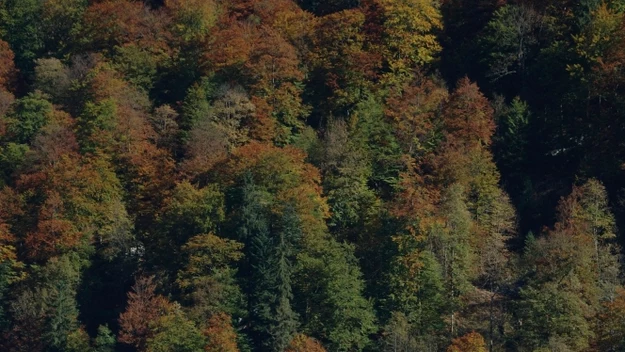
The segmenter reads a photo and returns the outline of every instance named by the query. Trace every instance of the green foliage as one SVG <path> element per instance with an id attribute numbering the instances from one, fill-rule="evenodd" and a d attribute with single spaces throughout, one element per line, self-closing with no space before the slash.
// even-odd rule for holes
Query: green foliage
<path id="1" fill-rule="evenodd" d="M 78 127 L 77 136 L 82 147 L 85 152 L 94 152 L 99 148 L 106 149 L 112 147 L 113 141 L 112 132 L 116 125 L 117 121 L 117 111 L 115 103 L 111 100 L 107 100 L 97 104 L 88 102 L 85 106 L 81 116 L 77 119 Z"/>
<path id="2" fill-rule="evenodd" d="M 41 30 L 42 2 L 37 0 L 12 0 L 3 2 L 0 8 L 0 19 L 2 36 L 6 41 L 10 43 L 16 55 L 16 63 L 19 68 L 28 72 L 32 69 L 35 59 L 42 54 L 44 47 L 44 34 Z"/>
<path id="3" fill-rule="evenodd" d="M 9 180 L 12 175 L 12 172 L 18 169 L 22 166 L 25 161 L 27 153 L 29 149 L 28 145 L 24 144 L 20 144 L 9 142 L 4 147 L 0 149 L 0 161 L 2 166 L 3 176 L 3 181 L 6 182 Z"/>
<path id="4" fill-rule="evenodd" d="M 304 331 L 320 338 L 322 342 L 327 342 L 331 349 L 338 351 L 363 350 L 369 343 L 367 335 L 376 329 L 375 320 L 371 303 L 362 296 L 363 284 L 351 246 L 342 245 L 332 240 L 324 240 L 299 255 L 299 263 L 297 271 L 295 288 L 298 295 L 304 299 L 298 303 Z"/>
<path id="5" fill-rule="evenodd" d="M 496 81 L 512 76 L 522 78 L 526 71 L 527 62 L 535 52 L 538 39 L 537 34 L 541 24 L 541 15 L 530 6 L 518 5 L 507 5 L 500 8 L 494 13 L 492 18 L 486 26 L 484 35 L 480 38 L 481 44 L 486 55 L 483 59 L 485 64 L 489 66 L 488 76 L 491 80 Z"/>
<path id="6" fill-rule="evenodd" d="M 585 318 L 586 303 L 578 296 L 569 292 L 563 292 L 555 285 L 545 285 L 539 290 L 530 288 L 521 290 L 521 304 L 518 308 L 519 317 L 526 326 L 519 328 L 519 338 L 523 345 L 533 349 L 544 347 L 551 347 L 555 343 L 562 344 L 564 348 L 574 351 L 581 351 L 588 347 L 588 340 L 592 335 L 589 325 Z"/>
<path id="7" fill-rule="evenodd" d="M 469 239 L 471 228 L 471 215 L 467 208 L 464 198 L 462 186 L 454 183 L 445 193 L 441 211 L 446 220 L 444 227 L 439 229 L 435 229 L 434 236 L 438 237 L 442 245 L 437 251 L 438 258 L 448 257 L 447 265 L 442 268 L 445 280 L 446 290 L 451 299 L 452 304 L 457 304 L 454 299 L 468 288 L 471 277 L 471 271 L 472 255 L 469 243 Z"/>
<path id="8" fill-rule="evenodd" d="M 93 347 L 94 352 L 110 352 L 114 351 L 116 340 L 116 338 L 108 327 L 103 325 L 98 326 L 97 335 L 93 342 Z"/>
<path id="9" fill-rule="evenodd" d="M 372 175 L 372 169 L 366 153 L 365 145 L 360 144 L 361 141 L 350 135 L 344 122 L 339 121 L 329 124 L 328 129 L 321 143 L 322 150 L 312 157 L 321 168 L 323 172 L 323 182 L 324 190 L 327 195 L 332 215 L 329 225 L 336 235 L 342 239 L 346 239 L 356 242 L 364 235 L 376 214 L 380 204 L 373 190 L 369 188 L 368 182 Z"/>
<path id="10" fill-rule="evenodd" d="M 237 316 L 243 315 L 242 310 L 243 297 L 240 289 L 235 280 L 236 270 L 234 266 L 242 257 L 242 244 L 232 240 L 223 239 L 211 234 L 194 236 L 181 248 L 188 257 L 188 261 L 183 270 L 179 271 L 177 283 L 186 293 L 190 304 L 189 315 L 193 320 L 199 323 L 205 323 L 208 319 L 216 314 L 223 312 Z"/>
<path id="11" fill-rule="evenodd" d="M 212 87 L 212 83 L 209 78 L 205 78 L 198 83 L 189 88 L 183 102 L 181 114 L 180 126 L 182 130 L 181 140 L 185 143 L 188 139 L 188 132 L 200 121 L 210 116 L 211 111 L 210 107 L 209 98 L 212 96 L 214 88 Z"/>
<path id="12" fill-rule="evenodd" d="M 497 113 L 497 122 L 498 128 L 495 140 L 496 146 L 499 150 L 497 154 L 501 167 L 505 167 L 511 170 L 516 170 L 523 166 L 526 161 L 526 156 L 528 145 L 529 123 L 531 117 L 527 103 L 523 102 L 519 97 L 515 97 L 512 101 L 509 106 L 502 107 Z"/>
<path id="13" fill-rule="evenodd" d="M 78 309 L 75 296 L 80 277 L 80 268 L 81 264 L 77 255 L 72 254 L 50 260 L 36 275 L 40 278 L 46 278 L 41 281 L 42 285 L 35 291 L 42 303 L 45 314 L 44 326 L 45 332 L 41 339 L 54 351 L 62 351 L 70 348 L 71 344 L 79 346 L 84 343 L 84 332 L 78 331 Z"/>
<path id="14" fill-rule="evenodd" d="M 613 224 L 613 216 L 607 207 L 605 189 L 597 180 L 590 180 L 582 186 L 574 187 L 572 193 L 560 201 L 558 220 L 553 230 L 544 237 L 536 240 L 529 236 L 526 247 L 525 259 L 528 264 L 529 283 L 520 290 L 521 297 L 517 313 L 522 320 L 527 322 L 519 326 L 518 334 L 520 339 L 533 348 L 546 347 L 557 344 L 574 351 L 581 351 L 587 349 L 597 329 L 591 322 L 599 313 L 601 301 L 612 300 L 618 280 L 613 276 L 615 272 L 611 267 L 617 263 L 610 241 Z"/>
<path id="15" fill-rule="evenodd" d="M 119 348 L 145 351 L 486 351 L 551 351 L 622 350 L 624 303 L 619 225 L 624 219 L 625 116 L 625 2 L 618 0 L 437 1 L 431 0 L 265 0 L 259 1 L 155 0 L 0 0 L 0 350 L 37 352 L 84 351 L 111 352 Z"/>
<path id="16" fill-rule="evenodd" d="M 148 340 L 146 351 L 151 352 L 200 352 L 204 351 L 205 339 L 192 322 L 185 318 L 181 311 L 175 310 L 172 314 L 164 316 L 158 320 L 153 328 L 155 332 L 154 336 Z"/>
<path id="17" fill-rule="evenodd" d="M 368 182 L 384 196 L 389 196 L 389 193 L 393 191 L 399 180 L 399 174 L 403 167 L 401 150 L 398 142 L 393 133 L 391 124 L 384 119 L 384 106 L 379 99 L 373 96 L 369 96 L 367 100 L 364 100 L 357 105 L 354 117 L 356 128 L 356 132 L 353 138 L 357 139 L 359 148 L 364 148 L 368 149 L 372 172 Z"/>
<path id="18" fill-rule="evenodd" d="M 157 226 L 154 234 L 145 245 L 151 254 L 148 258 L 150 264 L 167 271 L 167 276 L 163 276 L 164 281 L 171 285 L 176 278 L 176 272 L 185 266 L 186 259 L 183 253 L 187 244 L 187 250 L 198 243 L 192 241 L 199 241 L 203 239 L 199 235 L 214 233 L 218 225 L 224 218 L 224 196 L 214 184 L 200 189 L 185 181 L 176 186 L 157 220 Z M 223 263 L 216 262 L 221 267 Z"/>
<path id="19" fill-rule="evenodd" d="M 83 15 L 88 5 L 88 0 L 48 0 L 43 3 L 42 14 L 42 31 L 44 40 L 44 44 L 47 51 L 57 57 L 64 58 L 79 51 L 78 42 L 78 38 L 84 27 Z"/>
<path id="20" fill-rule="evenodd" d="M 166 230 L 174 232 L 170 235 L 177 243 L 184 244 L 190 236 L 214 231 L 218 222 L 222 221 L 224 216 L 223 209 L 223 203 L 224 201 L 222 193 L 214 186 L 208 186 L 201 189 L 196 188 L 186 181 L 177 185 L 174 191 L 171 199 L 162 218 L 162 227 Z"/>
<path id="21" fill-rule="evenodd" d="M 425 0 L 409 1 L 400 0 L 396 1 L 380 1 L 380 6 L 383 10 L 385 42 L 388 52 L 387 63 L 391 71 L 396 75 L 406 75 L 413 67 L 426 64 L 434 60 L 441 48 L 433 32 L 442 27 L 441 16 L 436 2 Z"/>
<path id="22" fill-rule="evenodd" d="M 90 349 L 89 341 L 89 337 L 87 333 L 82 329 L 78 329 L 68 335 L 67 348 L 66 346 L 67 351 L 75 352 L 84 351 L 89 351 Z"/>
<path id="23" fill-rule="evenodd" d="M 216 22 L 219 9 L 217 2 L 211 1 L 183 0 L 166 0 L 167 6 L 172 13 L 173 17 L 172 31 L 184 41 L 187 42 L 200 41 L 206 37 Z"/>
<path id="24" fill-rule="evenodd" d="M 35 79 L 34 86 L 39 90 L 50 96 L 53 102 L 64 102 L 68 98 L 68 92 L 70 88 L 71 81 L 70 76 L 70 70 L 60 60 L 53 58 L 49 58 L 45 59 L 40 59 L 36 60 L 35 73 Z"/>
<path id="25" fill-rule="evenodd" d="M 384 328 L 385 332 L 385 336 L 381 343 L 381 350 L 385 352 L 388 351 L 402 351 L 415 350 L 419 348 L 418 343 L 413 334 L 413 328 L 406 317 L 403 313 L 393 312 L 391 319 Z"/>
<path id="26" fill-rule="evenodd" d="M 253 332 L 252 336 L 255 340 L 257 345 L 271 351 L 281 351 L 286 348 L 294 335 L 297 322 L 297 318 L 291 308 L 292 293 L 291 286 L 293 247 L 297 242 L 300 235 L 296 216 L 292 209 L 288 208 L 278 233 L 271 233 L 267 209 L 262 198 L 267 196 L 246 178 L 242 191 L 243 195 L 243 207 L 241 211 L 243 223 L 239 229 L 242 238 L 246 240 L 250 265 L 250 275 L 251 283 L 250 288 L 249 309 Z"/>
<path id="27" fill-rule="evenodd" d="M 136 45 L 131 45 L 133 44 L 115 48 L 114 61 L 113 65 L 115 69 L 122 73 L 129 82 L 147 91 L 152 88 L 157 77 L 158 61 L 151 52 L 147 51 Z"/>
<path id="28" fill-rule="evenodd" d="M 391 274 L 390 281 L 389 306 L 397 311 L 392 315 L 398 319 L 403 319 L 412 326 L 416 335 L 426 336 L 440 330 L 444 327 L 443 316 L 447 309 L 442 268 L 433 253 L 425 251 L 419 254 L 423 266 L 416 275 L 410 275 L 403 266 L 397 265 L 395 270 Z M 392 318 L 390 324 L 394 323 Z M 397 324 L 402 322 L 397 320 Z"/>
<path id="29" fill-rule="evenodd" d="M 16 101 L 13 113 L 9 117 L 7 122 L 8 126 L 7 129 L 10 136 L 15 142 L 25 144 L 30 142 L 37 132 L 49 122 L 52 111 L 52 105 L 40 92 L 34 92 Z"/>

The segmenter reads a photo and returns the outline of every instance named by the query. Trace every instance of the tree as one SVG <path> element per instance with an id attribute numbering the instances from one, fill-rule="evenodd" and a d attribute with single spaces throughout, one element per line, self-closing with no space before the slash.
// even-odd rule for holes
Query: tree
<path id="1" fill-rule="evenodd" d="M 43 43 L 47 53 L 52 53 L 59 58 L 73 53 L 79 50 L 78 35 L 84 28 L 83 21 L 83 15 L 88 6 L 88 1 L 84 0 L 48 0 L 42 3 L 41 14 L 41 30 L 43 34 Z"/>
<path id="2" fill-rule="evenodd" d="M 471 332 L 461 337 L 457 338 L 452 341 L 452 345 L 447 348 L 447 352 L 487 352 L 486 345 L 484 339 L 480 334 L 475 332 Z"/>
<path id="3" fill-rule="evenodd" d="M 8 43 L 4 41 L 0 40 L 0 67 L 3 67 L 0 70 L 0 87 L 2 87 L 6 90 L 10 90 L 14 86 L 18 71 L 15 66 L 14 60 L 15 56 Z"/>
<path id="4" fill-rule="evenodd" d="M 525 155 L 527 151 L 529 121 L 531 117 L 528 104 L 516 96 L 509 105 L 504 107 L 495 114 L 498 116 L 497 127 L 497 132 L 495 138 L 495 144 L 498 152 L 496 153 L 500 167 L 506 168 L 512 172 L 519 169 L 523 166 Z"/>
<path id="5" fill-rule="evenodd" d="M 621 321 L 623 316 L 622 314 L 625 307 L 624 292 L 621 286 L 616 292 L 614 300 L 604 302 L 597 324 L 597 334 L 596 339 L 598 347 L 607 351 L 616 351 L 623 347 L 625 343 L 625 332 L 622 327 Z"/>
<path id="6" fill-rule="evenodd" d="M 226 171 L 219 173 L 231 180 L 233 185 L 231 202 L 227 206 L 233 208 L 232 217 L 239 220 L 231 225 L 237 230 L 240 241 L 246 243 L 250 267 L 246 268 L 253 277 L 249 282 L 259 282 L 263 285 L 246 288 L 246 292 L 252 292 L 250 299 L 250 314 L 254 314 L 258 320 L 266 322 L 268 317 L 273 318 L 270 302 L 279 303 L 277 297 L 287 298 L 287 277 L 283 274 L 285 266 L 278 261 L 290 246 L 296 249 L 289 265 L 295 265 L 291 280 L 294 300 L 291 304 L 298 303 L 293 309 L 300 317 L 303 331 L 324 341 L 329 341 L 338 349 L 362 349 L 368 342 L 367 334 L 374 329 L 374 318 L 371 305 L 362 295 L 363 285 L 352 247 L 339 244 L 328 235 L 324 220 L 327 216 L 327 206 L 320 194 L 320 173 L 312 166 L 304 162 L 304 153 L 291 147 L 280 148 L 256 143 L 251 143 L 236 150 Z M 284 313 L 279 317 L 287 317 L 292 315 Z M 260 327 L 266 327 L 270 323 L 265 323 Z M 336 311 L 344 312 L 337 316 Z"/>
<path id="7" fill-rule="evenodd" d="M 100 325 L 97 331 L 97 335 L 93 342 L 94 352 L 113 352 L 114 350 L 116 341 L 115 336 L 107 326 Z"/>
<path id="8" fill-rule="evenodd" d="M 26 224 L 23 228 L 26 254 L 30 260 L 44 262 L 50 257 L 77 250 L 82 256 L 90 256 L 94 244 L 103 256 L 110 258 L 126 250 L 131 239 L 130 231 L 132 227 L 126 211 L 122 205 L 121 184 L 106 160 L 97 158 L 81 158 L 77 153 L 77 146 L 72 135 L 63 124 L 64 114 L 56 114 L 60 119 L 44 127 L 41 134 L 35 139 L 31 156 L 35 162 L 29 172 L 23 173 L 17 182 L 17 189 L 25 195 L 29 206 L 26 210 L 33 221 Z"/>
<path id="9" fill-rule="evenodd" d="M 161 317 L 152 324 L 153 336 L 147 339 L 146 352 L 204 352 L 205 340 L 200 332 L 190 320 L 186 319 L 179 307 L 175 306 L 173 312 Z"/>
<path id="10" fill-rule="evenodd" d="M 363 350 L 369 343 L 368 334 L 375 330 L 375 318 L 371 303 L 362 295 L 364 286 L 358 266 L 353 254 L 353 248 L 330 240 L 316 242 L 313 247 L 300 254 L 297 275 L 297 280 L 293 290 L 300 298 L 298 304 L 302 322 L 303 331 L 313 334 L 328 345 L 331 349 L 340 351 L 347 350 Z"/>
<path id="11" fill-rule="evenodd" d="M 127 44 L 122 46 L 115 46 L 112 66 L 118 71 L 123 74 L 125 79 L 133 85 L 147 92 L 153 88 L 158 78 L 158 72 L 161 67 L 165 65 L 164 61 L 168 59 L 167 55 L 160 53 L 154 54 L 147 49 L 135 44 Z"/>
<path id="12" fill-rule="evenodd" d="M 18 214 L 12 214 L 13 210 L 19 212 L 19 200 L 11 189 L 5 188 L 0 194 L 0 203 L 4 209 L 0 214 L 0 330 L 6 327 L 9 322 L 5 309 L 5 305 L 7 301 L 9 290 L 12 284 L 20 280 L 20 272 L 24 264 L 18 261 L 16 243 L 16 238 L 11 232 L 11 227 L 7 222 L 10 218 Z M 8 204 L 13 201 L 15 204 Z"/>
<path id="13" fill-rule="evenodd" d="M 270 28 L 262 27 L 252 45 L 249 59 L 244 66 L 243 74 L 251 81 L 252 93 L 261 103 L 255 103 L 257 110 L 257 114 L 275 118 L 280 124 L 275 132 L 275 138 L 278 143 L 285 143 L 291 140 L 292 135 L 300 131 L 303 127 L 303 120 L 308 113 L 307 108 L 302 102 L 301 93 L 301 83 L 304 77 L 303 73 L 299 67 L 299 60 L 295 48 L 289 43 L 276 31 Z M 263 126 L 254 126 L 252 130 L 261 128 Z"/>
<path id="14" fill-rule="evenodd" d="M 600 300 L 612 300 L 618 281 L 617 277 L 619 270 L 616 263 L 614 238 L 616 238 L 614 217 L 608 205 L 608 197 L 604 186 L 598 180 L 591 179 L 579 187 L 574 187 L 567 201 L 561 202 L 559 206 L 559 222 L 562 227 L 569 227 L 579 235 L 591 237 L 594 248 L 594 261 L 596 283 L 601 291 Z"/>
<path id="15" fill-rule="evenodd" d="M 313 79 L 328 89 L 328 95 L 324 91 L 318 92 L 320 102 L 313 107 L 321 111 L 319 113 L 333 112 L 340 115 L 345 115 L 362 97 L 367 88 L 371 88 L 371 82 L 367 79 L 381 64 L 380 59 L 366 52 L 365 43 L 366 37 L 364 33 L 365 15 L 360 8 L 338 12 L 322 17 L 316 21 L 312 41 L 313 48 L 309 58 L 311 62 Z M 326 101 L 330 106 L 324 106 L 320 101 Z"/>
<path id="16" fill-rule="evenodd" d="M 359 144 L 368 151 L 372 169 L 372 173 L 368 183 L 380 194 L 381 198 L 388 200 L 392 199 L 399 187 L 401 173 L 405 171 L 406 163 L 398 137 L 394 133 L 394 126 L 385 115 L 385 106 L 381 97 L 372 96 L 358 103 L 353 114 L 354 132 L 354 139 L 359 140 Z"/>
<path id="17" fill-rule="evenodd" d="M 65 347 L 67 351 L 75 352 L 84 351 L 90 350 L 89 337 L 87 333 L 84 329 L 81 328 L 76 330 L 68 335 L 66 347 Z"/>
<path id="18" fill-rule="evenodd" d="M 35 80 L 34 84 L 37 89 L 43 92 L 51 97 L 53 102 L 61 103 L 65 103 L 69 92 L 71 81 L 71 76 L 70 68 L 63 64 L 59 59 L 53 58 L 49 58 L 45 59 L 37 59 L 35 69 Z"/>
<path id="19" fill-rule="evenodd" d="M 193 119 L 192 126 L 185 136 L 187 140 L 186 158 L 184 162 L 184 170 L 192 176 L 197 176 L 208 171 L 215 164 L 226 157 L 234 149 L 250 140 L 250 130 L 255 118 L 255 107 L 245 90 L 240 86 L 222 85 L 213 92 L 215 99 L 210 107 L 203 97 L 195 97 L 201 101 L 193 108 L 190 104 L 186 107 L 188 115 L 187 119 Z M 189 96 L 202 93 L 191 91 Z"/>
<path id="20" fill-rule="evenodd" d="M 592 322 L 600 311 L 601 303 L 613 299 L 617 281 L 615 275 L 618 271 L 615 266 L 617 261 L 610 240 L 614 226 L 612 215 L 608 208 L 603 186 L 595 180 L 590 180 L 581 186 L 575 187 L 569 196 L 561 200 L 558 209 L 558 221 L 552 230 L 544 237 L 535 242 L 531 242 L 526 257 L 532 269 L 529 274 L 530 283 L 521 290 L 521 298 L 517 311 L 524 324 L 519 327 L 519 334 L 528 346 L 538 347 L 559 344 L 575 351 L 587 349 L 594 332 Z"/>
<path id="21" fill-rule="evenodd" d="M 128 293 L 128 303 L 126 309 L 119 317 L 120 331 L 117 339 L 122 343 L 132 345 L 140 351 L 145 351 L 151 338 L 153 338 L 156 334 L 152 327 L 160 318 L 169 314 L 172 305 L 163 297 L 155 294 L 155 285 L 152 277 L 139 277 L 133 286 L 132 291 Z"/>
<path id="22" fill-rule="evenodd" d="M 382 51 L 389 74 L 386 80 L 390 84 L 405 82 L 405 79 L 410 77 L 413 70 L 431 62 L 436 58 L 441 49 L 434 32 L 442 27 L 441 16 L 439 9 L 436 3 L 430 0 L 382 0 L 373 2 L 379 10 L 375 15 L 382 24 Z"/>
<path id="23" fill-rule="evenodd" d="M 108 65 L 101 63 L 94 66 L 89 72 L 88 79 L 84 82 L 81 90 L 88 98 L 78 118 L 78 139 L 85 154 L 93 154 L 99 152 L 113 156 L 119 172 L 118 176 L 124 189 L 128 195 L 126 204 L 129 214 L 137 219 L 137 228 L 147 228 L 154 223 L 155 217 L 174 185 L 173 178 L 173 161 L 165 150 L 158 148 L 154 143 L 156 134 L 149 122 L 148 115 L 149 99 L 144 93 L 120 79 L 119 74 Z"/>
<path id="24" fill-rule="evenodd" d="M 438 113 L 449 93 L 436 81 L 423 77 L 417 76 L 414 81 L 395 91 L 387 97 L 385 114 L 395 128 L 395 133 L 404 153 L 418 159 L 424 158 L 427 153 L 431 153 L 440 141 L 440 134 L 437 130 L 438 118 Z"/>
<path id="25" fill-rule="evenodd" d="M 322 171 L 324 191 L 328 198 L 328 202 L 332 214 L 329 224 L 330 229 L 337 238 L 348 240 L 358 246 L 365 245 L 367 231 L 379 210 L 380 203 L 374 191 L 370 189 L 368 183 L 372 173 L 370 162 L 368 156 L 355 139 L 354 133 L 350 133 L 343 121 L 330 122 L 322 141 L 322 146 L 318 156 L 313 156 Z"/>
<path id="26" fill-rule="evenodd" d="M 28 95 L 18 100 L 13 112 L 7 122 L 7 132 L 16 143 L 28 144 L 38 131 L 49 121 L 52 110 L 52 105 L 41 93 L 35 92 Z"/>
<path id="27" fill-rule="evenodd" d="M 198 189 L 185 180 L 177 185 L 161 210 L 161 215 L 157 223 L 157 229 L 150 243 L 146 243 L 146 247 L 153 253 L 152 264 L 171 270 L 170 275 L 175 275 L 175 271 L 182 267 L 184 260 L 182 253 L 182 248 L 189 240 L 195 236 L 214 232 L 219 222 L 223 221 L 224 215 L 224 195 L 213 185 Z"/>
<path id="28" fill-rule="evenodd" d="M 152 125 L 157 135 L 156 146 L 166 149 L 173 153 L 176 153 L 178 148 L 178 138 L 180 133 L 179 126 L 179 115 L 173 108 L 168 105 L 164 105 L 155 109 L 155 110 L 151 117 Z"/>
<path id="29" fill-rule="evenodd" d="M 206 328 L 203 332 L 208 341 L 205 348 L 205 352 L 239 352 L 239 349 L 237 345 L 237 334 L 232 324 L 232 319 L 227 313 L 219 313 L 212 316 L 209 320 Z"/>
<path id="30" fill-rule="evenodd" d="M 193 236 L 182 248 L 183 252 L 189 257 L 184 268 L 178 272 L 177 284 L 186 294 L 186 299 L 190 306 L 188 315 L 191 319 L 200 324 L 210 324 L 218 316 L 229 315 L 241 315 L 243 299 L 241 291 L 235 280 L 236 270 L 235 265 L 243 256 L 242 250 L 243 244 L 235 241 L 221 238 L 211 234 Z M 215 320 L 215 324 L 222 320 Z"/>
<path id="31" fill-rule="evenodd" d="M 33 67 L 33 60 L 43 52 L 44 46 L 44 33 L 41 29 L 42 2 L 35 0 L 20 1 L 18 0 L 12 0 L 1 3 L 0 12 L 0 17 L 2 36 L 4 40 L 9 43 L 15 55 L 15 65 L 23 72 L 31 72 Z"/>
<path id="32" fill-rule="evenodd" d="M 492 81 L 498 81 L 513 75 L 523 80 L 527 70 L 527 63 L 535 53 L 538 42 L 537 33 L 540 29 L 543 19 L 540 13 L 531 6 L 526 4 L 514 5 L 510 4 L 502 7 L 495 12 L 485 28 L 485 34 L 480 38 L 482 47 L 486 54 L 483 59 L 489 68 L 487 75 Z"/>
<path id="33" fill-rule="evenodd" d="M 172 27 L 172 31 L 183 40 L 188 42 L 193 41 L 201 41 L 210 31 L 217 21 L 217 16 L 219 9 L 218 4 L 213 1 L 183 0 L 166 0 L 165 5 L 170 14 L 173 19 Z"/>
<path id="34" fill-rule="evenodd" d="M 228 145 L 230 150 L 247 142 L 249 137 L 248 137 L 250 125 L 254 119 L 255 111 L 256 108 L 251 101 L 246 91 L 240 86 L 230 86 L 224 85 L 219 88 L 216 93 L 216 99 L 212 106 L 212 115 L 210 119 L 213 123 L 214 128 L 221 130 L 227 139 Z"/>
<path id="35" fill-rule="evenodd" d="M 444 107 L 443 114 L 444 127 L 446 132 L 447 143 L 454 145 L 462 145 L 470 148 L 482 145 L 488 146 L 491 142 L 491 138 L 495 129 L 495 125 L 493 119 L 493 111 L 488 101 L 480 91 L 476 84 L 471 82 L 466 76 L 458 82 L 455 90 L 453 91 Z"/>
<path id="36" fill-rule="evenodd" d="M 403 248 L 406 244 L 401 242 L 399 255 L 395 259 L 396 263 L 389 272 L 389 289 L 386 309 L 394 310 L 387 325 L 389 335 L 384 341 L 387 346 L 410 346 L 437 345 L 437 334 L 446 329 L 444 318 L 450 309 L 442 269 L 434 253 L 412 248 Z"/>
<path id="37" fill-rule="evenodd" d="M 409 351 L 418 349 L 418 343 L 413 333 L 412 327 L 405 315 L 401 313 L 394 312 L 389 322 L 385 328 L 385 335 L 382 341 L 382 351 Z"/>
<path id="38" fill-rule="evenodd" d="M 475 276 L 472 272 L 473 254 L 469 241 L 472 226 L 471 215 L 467 208 L 463 198 L 463 190 L 460 185 L 454 184 L 443 195 L 441 211 L 444 221 L 442 227 L 436 226 L 432 229 L 432 239 L 435 244 L 435 252 L 442 265 L 443 275 L 447 301 L 451 311 L 451 335 L 455 337 L 456 329 L 455 315 L 460 306 L 459 297 L 468 290 L 471 284 L 471 279 Z"/>
<path id="39" fill-rule="evenodd" d="M 326 351 L 320 343 L 314 339 L 302 334 L 297 334 L 293 339 L 285 351 L 287 352 L 324 352 Z"/>
<path id="40" fill-rule="evenodd" d="M 126 0 L 107 0 L 91 4 L 86 10 L 83 17 L 84 27 L 80 33 L 83 46 L 89 47 L 109 53 L 117 46 L 122 47 L 130 43 L 135 43 L 144 48 L 149 48 L 153 51 L 166 50 L 166 36 L 163 30 L 165 21 L 158 17 L 158 12 L 149 11 L 144 4 Z"/>
<path id="41" fill-rule="evenodd" d="M 284 223 L 279 225 L 283 229 L 277 234 L 271 232 L 271 221 L 267 216 L 267 210 L 263 209 L 262 194 L 246 179 L 243 188 L 242 218 L 244 222 L 240 228 L 242 238 L 248 243 L 248 255 L 250 259 L 251 280 L 249 308 L 252 327 L 257 345 L 272 351 L 283 351 L 288 345 L 294 335 L 297 322 L 296 317 L 291 307 L 292 292 L 291 283 L 293 247 L 299 239 L 297 219 L 289 218 L 294 216 L 292 208 L 285 216 Z"/>
<path id="42" fill-rule="evenodd" d="M 84 334 L 79 331 L 78 312 L 76 301 L 76 295 L 80 278 L 81 265 L 83 264 L 77 254 L 72 253 L 51 259 L 43 266 L 36 268 L 30 272 L 31 284 L 15 291 L 16 299 L 11 301 L 10 308 L 13 323 L 9 332 L 6 345 L 15 350 L 23 350 L 42 351 L 46 350 L 59 351 L 68 350 L 73 343 L 79 343 Z M 36 337 L 31 336 L 33 332 L 37 333 Z"/>

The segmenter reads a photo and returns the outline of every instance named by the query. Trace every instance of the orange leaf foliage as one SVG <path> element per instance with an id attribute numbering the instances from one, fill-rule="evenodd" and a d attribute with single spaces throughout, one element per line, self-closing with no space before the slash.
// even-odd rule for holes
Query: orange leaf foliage
<path id="1" fill-rule="evenodd" d="M 167 44 L 169 35 L 165 28 L 169 19 L 160 12 L 151 10 L 141 2 L 125 0 L 107 0 L 90 5 L 84 14 L 85 32 L 94 47 L 98 49 L 110 49 L 117 45 L 121 46 L 132 43 L 154 52 L 161 51 L 169 51 Z"/>
<path id="2" fill-rule="evenodd" d="M 206 54 L 206 58 L 211 64 L 211 68 L 220 69 L 227 67 L 241 65 L 248 60 L 251 50 L 251 44 L 253 40 L 254 32 L 253 28 L 250 24 L 238 22 L 226 18 L 213 32 L 212 39 L 207 45 Z"/>
<path id="3" fill-rule="evenodd" d="M 152 277 L 142 277 L 137 279 L 128 295 L 128 304 L 125 311 L 119 316 L 120 331 L 118 339 L 123 343 L 133 345 L 140 351 L 144 351 L 148 338 L 153 337 L 153 332 L 151 328 L 151 324 L 155 323 L 159 318 L 166 315 L 172 308 L 171 303 L 164 297 L 155 294 L 155 285 Z"/>
<path id="4" fill-rule="evenodd" d="M 287 348 L 285 352 L 324 352 L 326 351 L 324 347 L 317 340 L 307 336 L 303 334 L 297 334 L 293 339 Z"/>
<path id="5" fill-rule="evenodd" d="M 485 342 L 483 336 L 476 332 L 471 332 L 461 337 L 457 338 L 452 341 L 452 345 L 448 347 L 447 352 L 486 352 L 487 350 Z"/>
<path id="6" fill-rule="evenodd" d="M 214 315 L 209 319 L 207 328 L 204 330 L 204 334 L 208 339 L 208 343 L 205 347 L 205 352 L 238 352 L 239 350 L 237 344 L 237 335 L 232 323 L 232 319 L 227 313 L 220 313 Z"/>

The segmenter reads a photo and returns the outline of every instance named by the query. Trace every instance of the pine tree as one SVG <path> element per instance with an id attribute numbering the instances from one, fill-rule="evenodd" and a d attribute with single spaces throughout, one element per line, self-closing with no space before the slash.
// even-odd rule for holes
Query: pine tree
<path id="1" fill-rule="evenodd" d="M 258 347 L 270 351 L 280 352 L 286 348 L 294 335 L 297 324 L 297 318 L 291 307 L 292 294 L 291 283 L 293 250 L 300 236 L 299 222 L 293 208 L 287 207 L 282 219 L 277 224 L 272 224 L 272 218 L 267 208 L 268 204 L 263 204 L 263 195 L 268 195 L 254 185 L 250 177 L 246 176 L 242 190 L 243 196 L 243 206 L 241 210 L 241 216 L 243 223 L 239 230 L 246 240 L 250 265 L 251 283 L 249 287 L 250 296 L 249 309 L 253 335 Z"/>
<path id="2" fill-rule="evenodd" d="M 270 329 L 272 342 L 272 350 L 277 352 L 284 351 L 291 341 L 297 329 L 297 315 L 292 309 L 292 305 L 293 295 L 291 285 L 291 279 L 294 269 L 294 262 L 295 248 L 300 240 L 301 236 L 301 231 L 298 217 L 292 205 L 287 205 L 280 221 L 280 226 L 277 243 L 274 256 L 275 256 L 276 266 L 275 270 L 276 282 L 275 322 Z"/>
<path id="3" fill-rule="evenodd" d="M 94 340 L 94 352 L 113 352 L 115 347 L 116 340 L 114 335 L 108 327 L 100 324 L 97 331 L 97 335 Z"/>

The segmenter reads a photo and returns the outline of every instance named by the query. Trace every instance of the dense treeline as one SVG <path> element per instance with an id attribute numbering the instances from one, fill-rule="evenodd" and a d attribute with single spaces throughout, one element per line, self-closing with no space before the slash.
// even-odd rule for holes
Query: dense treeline
<path id="1" fill-rule="evenodd" d="M 228 352 L 243 351 L 310 352 L 333 351 L 621 351 L 625 349 L 625 288 L 623 284 L 619 225 L 625 221 L 625 67 L 625 0 L 162 0 L 0 0 L 0 350 L 38 352 L 186 351 Z"/>

